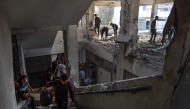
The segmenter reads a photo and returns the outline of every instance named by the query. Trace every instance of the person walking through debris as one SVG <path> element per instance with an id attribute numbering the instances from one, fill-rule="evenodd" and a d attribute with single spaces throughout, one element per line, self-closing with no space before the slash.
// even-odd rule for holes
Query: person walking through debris
<path id="1" fill-rule="evenodd" d="M 36 109 L 38 108 L 35 108 L 34 103 L 34 97 L 32 97 L 28 95 L 27 96 L 27 91 L 28 87 L 35 95 L 35 92 L 31 87 L 28 80 L 28 76 L 24 75 L 22 75 L 18 83 L 19 83 L 19 98 L 23 99 L 21 100 L 26 100 L 31 103 L 31 105 L 32 109 Z M 25 106 L 26 109 L 28 106 Z"/>
<path id="2" fill-rule="evenodd" d="M 95 18 L 95 33 L 97 28 L 98 30 L 98 35 L 99 37 L 99 32 L 101 20 L 97 15 L 98 14 L 94 14 Z"/>
<path id="3" fill-rule="evenodd" d="M 101 35 L 101 41 L 103 39 L 103 35 L 105 32 L 105 39 L 107 39 L 108 33 L 108 27 L 103 27 L 103 29 L 102 27 L 100 31 Z"/>
<path id="4" fill-rule="evenodd" d="M 110 26 L 112 26 L 114 31 L 114 36 L 116 36 L 117 35 L 118 25 L 113 23 L 110 23 Z"/>
<path id="5" fill-rule="evenodd" d="M 153 43 L 155 43 L 155 39 L 157 35 L 156 31 L 157 31 L 155 27 L 156 27 L 156 21 L 157 21 L 159 17 L 157 15 L 155 18 L 151 23 L 151 34 L 150 43 L 152 43 L 152 38 L 153 40 Z M 155 38 L 153 38 L 153 37 L 154 37 Z"/>
<path id="6" fill-rule="evenodd" d="M 68 91 L 69 91 L 72 102 L 72 106 L 76 105 L 75 104 L 73 87 L 72 83 L 68 81 L 68 76 L 66 74 L 62 74 L 64 75 L 61 75 L 61 79 L 58 79 L 48 83 L 47 84 L 45 88 L 44 87 L 44 92 L 46 92 L 47 88 L 46 87 L 47 87 L 54 86 L 55 88 L 55 100 L 58 106 L 58 109 L 68 109 Z"/>

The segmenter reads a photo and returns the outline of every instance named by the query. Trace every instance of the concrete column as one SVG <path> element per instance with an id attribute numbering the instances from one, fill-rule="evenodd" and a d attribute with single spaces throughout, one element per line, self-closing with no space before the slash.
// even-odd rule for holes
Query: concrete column
<path id="1" fill-rule="evenodd" d="M 68 25 L 67 34 L 67 43 L 68 55 L 68 59 L 70 66 L 71 70 L 70 68 L 70 79 L 74 82 L 79 83 L 79 70 L 78 66 L 79 68 L 78 63 L 78 42 L 77 29 L 77 25 L 70 25 L 69 27 Z"/>
<path id="2" fill-rule="evenodd" d="M 157 15 L 158 13 L 158 5 L 154 3 L 155 4 L 152 4 L 151 16 L 150 21 L 151 23 Z"/>
<path id="3" fill-rule="evenodd" d="M 133 41 L 134 48 L 137 44 L 138 36 L 137 37 L 138 29 L 138 18 L 139 8 L 140 0 L 121 0 L 121 8 L 120 23 L 121 27 L 120 30 L 120 34 L 126 34 L 126 33 L 130 34 L 134 36 Z"/>
<path id="4" fill-rule="evenodd" d="M 94 0 L 89 8 L 89 29 L 91 28 L 92 28 L 94 22 L 94 17 L 95 7 L 95 3 Z M 94 30 L 92 29 L 90 30 L 89 31 L 89 35 L 92 36 L 96 35 L 95 34 Z"/>
<path id="5" fill-rule="evenodd" d="M 86 35 L 87 35 L 86 39 L 90 38 L 89 37 L 89 8 L 86 13 Z"/>
<path id="6" fill-rule="evenodd" d="M 66 71 L 67 75 L 70 76 L 70 67 L 69 69 L 70 65 L 69 67 L 68 54 L 68 43 L 67 39 L 68 35 L 67 36 L 67 31 L 63 31 L 63 35 L 64 45 L 64 55 L 65 59 Z"/>

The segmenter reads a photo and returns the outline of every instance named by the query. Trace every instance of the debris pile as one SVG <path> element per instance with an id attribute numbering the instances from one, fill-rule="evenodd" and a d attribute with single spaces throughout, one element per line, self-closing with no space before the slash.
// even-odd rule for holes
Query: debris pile
<path id="1" fill-rule="evenodd" d="M 150 37 L 150 35 L 148 34 L 139 34 L 138 49 L 134 51 L 133 51 L 132 55 L 135 55 L 136 57 L 137 62 L 141 65 L 143 65 L 147 67 L 151 67 L 151 68 L 161 72 L 163 70 L 164 62 L 165 58 L 166 46 L 162 46 L 161 41 L 162 37 L 161 36 L 157 36 L 155 42 L 157 43 L 149 43 Z"/>
<path id="2" fill-rule="evenodd" d="M 113 56 L 115 53 L 115 57 L 119 52 L 119 45 L 116 43 L 115 42 L 113 39 L 113 37 L 108 36 L 108 39 L 104 40 L 103 41 L 96 38 L 94 38 L 94 39 L 90 41 L 92 45 L 93 44 L 95 47 L 99 48 L 99 47 L 103 48 L 106 52 L 111 53 Z"/>

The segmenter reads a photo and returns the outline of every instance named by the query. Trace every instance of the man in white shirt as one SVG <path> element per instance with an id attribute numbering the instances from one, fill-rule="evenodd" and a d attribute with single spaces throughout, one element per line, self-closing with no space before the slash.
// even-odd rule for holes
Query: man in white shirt
<path id="1" fill-rule="evenodd" d="M 56 69 L 55 68 L 54 74 L 57 72 L 57 75 L 55 75 L 58 79 L 59 77 L 60 79 L 61 75 L 66 74 L 66 69 L 65 65 L 61 64 L 59 64 Z"/>

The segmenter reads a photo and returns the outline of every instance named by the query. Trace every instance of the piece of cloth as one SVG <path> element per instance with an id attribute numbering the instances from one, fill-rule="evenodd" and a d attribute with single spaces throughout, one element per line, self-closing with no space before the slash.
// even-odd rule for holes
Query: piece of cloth
<path id="1" fill-rule="evenodd" d="M 108 27 L 103 27 L 101 30 L 101 36 L 103 37 L 104 32 L 105 34 L 107 39 L 108 33 Z"/>
<path id="2" fill-rule="evenodd" d="M 82 69 L 79 73 L 79 78 L 80 80 L 83 79 L 85 80 L 85 73 Z"/>
<path id="3" fill-rule="evenodd" d="M 63 73 L 66 73 L 66 69 L 65 65 L 61 64 L 60 63 L 57 67 L 57 75 L 56 76 L 60 78 Z"/>
<path id="4" fill-rule="evenodd" d="M 68 90 L 70 94 L 70 96 L 73 102 L 74 102 L 74 93 L 72 83 L 68 81 L 67 82 L 66 84 L 62 84 L 61 81 L 62 80 L 55 80 L 51 82 L 50 82 L 45 86 L 47 87 L 54 86 L 55 88 L 55 99 L 56 101 L 59 100 L 57 101 L 62 100 L 68 98 Z"/>
<path id="5" fill-rule="evenodd" d="M 66 98 L 62 100 L 58 100 L 56 101 L 58 108 L 59 109 L 68 109 L 68 98 Z"/>

